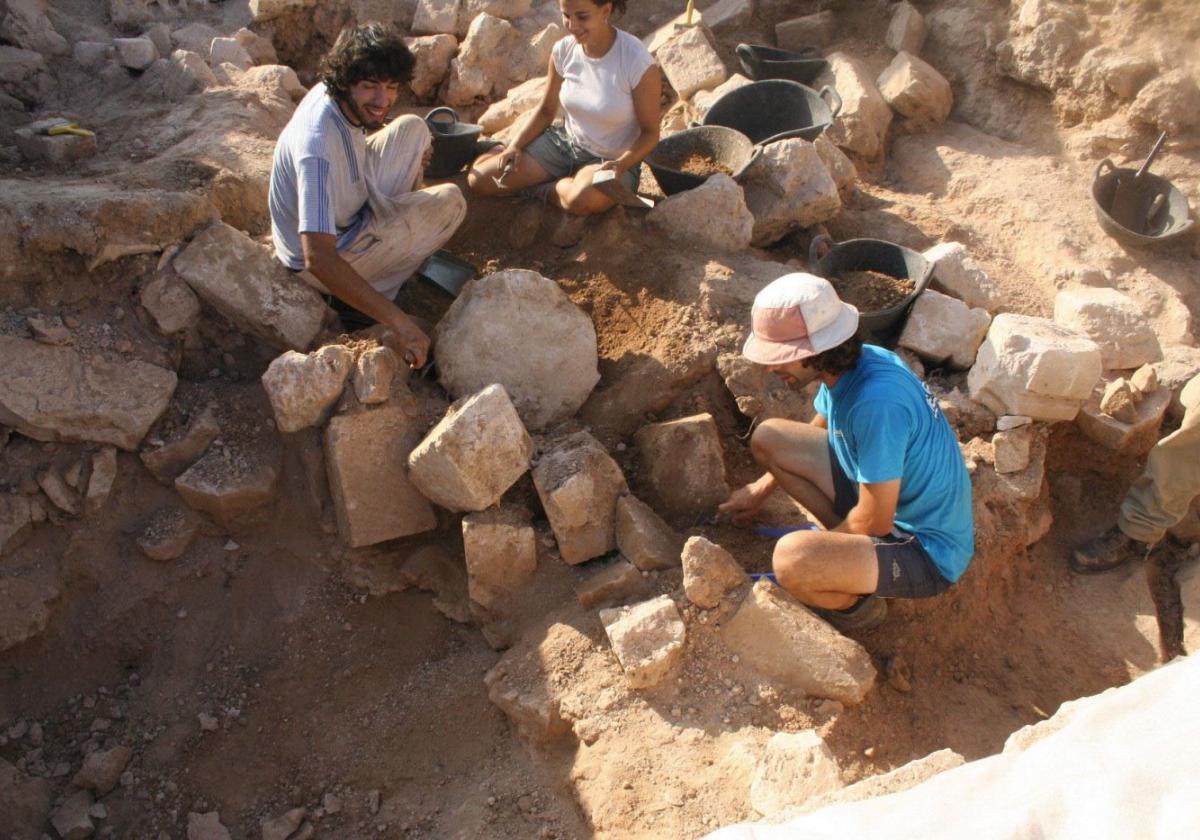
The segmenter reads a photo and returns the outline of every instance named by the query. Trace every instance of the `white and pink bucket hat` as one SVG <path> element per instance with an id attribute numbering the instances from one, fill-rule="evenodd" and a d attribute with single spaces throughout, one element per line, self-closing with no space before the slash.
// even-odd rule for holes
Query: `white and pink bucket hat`
<path id="1" fill-rule="evenodd" d="M 771 282 L 756 295 L 752 308 L 751 323 L 752 332 L 746 342 L 743 353 L 749 360 L 762 365 L 779 365 L 801 360 L 833 348 L 850 338 L 857 330 L 860 315 L 855 307 L 840 300 L 834 288 L 827 280 L 810 274 L 797 272 L 785 275 Z"/>

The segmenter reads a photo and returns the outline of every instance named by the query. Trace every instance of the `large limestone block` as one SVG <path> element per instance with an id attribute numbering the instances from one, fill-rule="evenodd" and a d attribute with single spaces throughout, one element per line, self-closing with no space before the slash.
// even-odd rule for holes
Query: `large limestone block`
<path id="1" fill-rule="evenodd" d="M 0 20 L 0 36 L 19 47 L 48 55 L 62 55 L 71 51 L 69 44 L 55 29 L 47 16 L 47 0 L 7 0 L 7 11 Z"/>
<path id="2" fill-rule="evenodd" d="M 877 85 L 882 96 L 895 111 L 908 119 L 910 128 L 920 127 L 927 128 L 938 125 L 948 117 L 953 105 L 953 96 L 949 82 L 932 66 L 908 52 L 900 52 L 878 78 Z"/>
<path id="3" fill-rule="evenodd" d="M 116 38 L 113 42 L 116 49 L 119 62 L 126 68 L 137 71 L 145 70 L 160 57 L 157 48 L 151 39 L 144 37 L 134 38 Z"/>
<path id="4" fill-rule="evenodd" d="M 1153 126 L 1158 130 L 1177 135 L 1188 131 L 1200 124 L 1200 85 L 1191 71 L 1180 67 L 1167 71 L 1144 86 L 1137 95 L 1129 109 L 1130 117 L 1137 122 Z"/>
<path id="5" fill-rule="evenodd" d="M 304 352 L 319 332 L 327 309 L 319 294 L 285 269 L 266 248 L 231 226 L 218 222 L 202 230 L 175 259 L 173 264 L 177 272 L 203 300 L 235 324 L 273 346 Z"/>
<path id="6" fill-rule="evenodd" d="M 432 429 L 412 452 L 408 460 L 411 480 L 428 499 L 450 510 L 479 511 L 492 506 L 528 469 L 534 446 L 504 387 L 498 384 L 493 384 L 451 406 L 445 417 Z"/>
<path id="7" fill-rule="evenodd" d="M 927 250 L 921 255 L 933 265 L 931 286 L 961 300 L 970 307 L 984 309 L 995 315 L 1004 305 L 1004 297 L 999 287 L 967 252 L 965 246 L 957 242 L 944 242 Z"/>
<path id="8" fill-rule="evenodd" d="M 906 0 L 902 0 L 894 8 L 885 37 L 885 42 L 892 50 L 918 55 L 925 40 L 927 31 L 925 21 L 919 11 Z"/>
<path id="9" fill-rule="evenodd" d="M 682 656 L 686 632 L 686 628 L 672 599 L 666 594 L 635 605 L 600 610 L 599 614 L 615 654 L 623 669 L 631 687 L 637 689 L 652 688 L 663 680 Z"/>
<path id="10" fill-rule="evenodd" d="M 1046 21 L 1024 35 L 1000 42 L 995 49 L 999 69 L 1005 75 L 1024 83 L 1048 90 L 1070 85 L 1078 68 L 1078 64 L 1085 47 L 1079 27 L 1066 21 L 1055 19 Z"/>
<path id="11" fill-rule="evenodd" d="M 831 141 L 850 152 L 868 160 L 876 158 L 883 152 L 884 141 L 894 113 L 878 90 L 872 76 L 858 60 L 842 52 L 834 52 L 827 56 L 830 67 L 817 81 L 816 86 L 831 85 L 843 100 L 842 110 L 827 133 Z"/>
<path id="12" fill-rule="evenodd" d="M 165 335 L 173 335 L 195 325 L 200 315 L 200 303 L 194 292 L 181 280 L 168 272 L 164 272 L 156 275 L 141 288 L 139 298 L 141 304 L 151 316 L 161 332 Z"/>
<path id="13" fill-rule="evenodd" d="M 248 514 L 272 502 L 276 496 L 280 469 L 280 455 L 277 442 L 271 441 L 262 446 L 249 446 L 233 450 L 213 447 L 175 480 L 174 485 L 186 504 L 192 508 L 208 514 L 221 526 L 228 529 L 237 527 Z"/>
<path id="14" fill-rule="evenodd" d="M 699 187 L 679 192 L 658 203 L 647 215 L 648 222 L 674 239 L 697 246 L 732 252 L 742 251 L 750 245 L 756 220 L 747 205 L 742 188 L 729 175 L 719 173 L 711 176 Z"/>
<path id="15" fill-rule="evenodd" d="M 249 0 L 249 10 L 255 21 L 260 22 L 273 19 L 299 10 L 312 7 L 317 4 L 317 0 Z"/>
<path id="16" fill-rule="evenodd" d="M 852 193 L 858 179 L 857 169 L 854 164 L 843 151 L 822 134 L 812 143 L 825 167 L 834 181 L 840 195 L 846 197 Z"/>
<path id="17" fill-rule="evenodd" d="M 646 425 L 635 434 L 635 441 L 642 459 L 645 480 L 658 502 L 657 508 L 679 517 L 700 517 L 712 515 L 717 505 L 728 497 L 723 451 L 715 419 L 707 413 L 671 421 Z"/>
<path id="18" fill-rule="evenodd" d="M 554 442 L 534 467 L 533 480 L 555 536 L 563 560 L 569 564 L 578 564 L 616 549 L 615 512 L 618 498 L 629 489 L 620 468 L 598 441 L 586 432 L 578 432 Z"/>
<path id="19" fill-rule="evenodd" d="M 447 34 L 454 35 L 457 31 L 461 5 L 461 0 L 418 0 L 414 14 L 412 32 L 420 35 L 439 34 Z"/>
<path id="20" fill-rule="evenodd" d="M 969 307 L 958 299 L 927 289 L 914 303 L 899 339 L 899 345 L 916 353 L 925 361 L 937 365 L 946 365 L 955 369 L 966 370 L 974 363 L 977 350 L 986 335 L 991 319 L 986 310 Z"/>
<path id="21" fill-rule="evenodd" d="M 46 163 L 56 167 L 63 167 L 69 164 L 95 155 L 98 148 L 96 136 L 67 135 L 49 136 L 27 127 L 18 129 L 13 132 L 13 138 L 20 153 L 25 160 Z"/>
<path id="22" fill-rule="evenodd" d="M 505 598 L 525 585 L 536 571 L 537 561 L 536 535 L 527 514 L 516 508 L 503 506 L 464 516 L 462 522 L 462 533 L 470 599 L 489 610 L 494 610 L 501 605 Z"/>
<path id="23" fill-rule="evenodd" d="M 254 65 L 254 61 L 250 54 L 238 39 L 231 37 L 217 37 L 211 42 L 209 54 L 209 62 L 211 66 L 216 67 L 225 63 L 232 64 L 240 70 L 246 70 Z"/>
<path id="24" fill-rule="evenodd" d="M 354 363 L 354 352 L 341 344 L 325 346 L 310 354 L 288 351 L 274 359 L 263 374 L 261 380 L 274 412 L 277 427 L 283 432 L 293 432 L 321 423 L 329 410 L 342 394 L 346 380 Z"/>
<path id="25" fill-rule="evenodd" d="M 668 81 L 681 100 L 687 100 L 700 90 L 712 90 L 728 78 L 728 72 L 711 42 L 711 37 L 703 26 L 694 26 L 685 29 L 672 37 L 655 52 L 655 57 Z"/>
<path id="26" fill-rule="evenodd" d="M 61 440 L 106 443 L 133 451 L 165 410 L 178 382 L 174 372 L 140 360 L 88 358 L 69 346 L 55 346 L 12 336 L 0 336 L 0 355 L 5 361 L 5 374 L 0 379 L 0 422 L 25 435 L 43 441 Z"/>
<path id="27" fill-rule="evenodd" d="M 1004 313 L 994 319 L 968 376 L 968 386 L 971 397 L 999 415 L 1008 414 L 1024 415 L 1043 421 L 1071 420 L 1077 415 L 1081 403 L 1089 397 L 1102 371 L 1101 349 L 1089 338 L 1050 320 L 1036 317 Z"/>
<path id="28" fill-rule="evenodd" d="M 480 14 L 471 23 L 457 55 L 452 61 L 445 97 L 447 104 L 454 106 L 470 105 L 479 98 L 488 96 L 496 85 L 510 77 L 510 70 L 518 56 L 514 47 L 520 39 L 520 32 L 506 20 L 489 14 Z"/>
<path id="29" fill-rule="evenodd" d="M 422 98 L 432 96 L 449 72 L 450 65 L 458 46 L 457 38 L 449 34 L 437 34 L 404 39 L 405 44 L 413 54 L 415 61 L 413 72 L 409 84 L 414 94 Z"/>
<path id="30" fill-rule="evenodd" d="M 483 128 L 483 134 L 492 135 L 512 125 L 519 117 L 539 104 L 544 93 L 547 80 L 545 76 L 527 80 L 509 90 L 504 99 L 491 104 L 479 118 L 479 123 Z"/>
<path id="31" fill-rule="evenodd" d="M 746 203 L 755 218 L 751 245 L 762 247 L 772 244 L 794 230 L 819 224 L 831 219 L 840 213 L 842 204 L 837 185 L 812 142 L 799 138 L 790 138 L 769 144 L 746 178 L 744 187 Z"/>
<path id="32" fill-rule="evenodd" d="M 437 518 L 430 504 L 409 479 L 408 457 L 419 438 L 420 430 L 413 419 L 399 406 L 384 407 L 336 416 L 330 422 L 324 434 L 325 463 L 340 535 L 345 543 L 353 547 L 371 545 L 437 528 Z"/>
<path id="33" fill-rule="evenodd" d="M 533 271 L 512 268 L 469 282 L 437 327 L 436 341 L 440 382 L 456 399 L 496 383 L 503 385 L 525 424 L 535 430 L 573 415 L 585 401 L 599 379 L 596 334 L 591 319 L 570 300 L 557 283 Z"/>
<path id="34" fill-rule="evenodd" d="M 720 546 L 701 536 L 691 536 L 682 549 L 683 584 L 686 596 L 694 604 L 704 609 L 711 609 L 717 606 L 726 593 L 748 582 L 749 577 L 731 554 Z"/>
<path id="35" fill-rule="evenodd" d="M 1145 313 L 1145 309 L 1132 298 L 1115 289 L 1099 287 L 1081 287 L 1062 290 L 1055 296 L 1054 313 L 1055 321 L 1092 339 L 1100 348 L 1104 369 L 1133 369 L 1162 359 L 1162 351 L 1155 333 Z"/>
<path id="36" fill-rule="evenodd" d="M 634 496 L 627 494 L 617 500 L 615 525 L 617 548 L 638 570 L 649 571 L 679 566 L 683 541 L 653 509 Z"/>
<path id="37" fill-rule="evenodd" d="M 1110 449 L 1133 455 L 1140 455 L 1149 451 L 1157 441 L 1164 417 L 1171 401 L 1171 392 L 1164 389 L 1153 391 L 1145 396 L 1131 408 L 1132 416 L 1122 420 L 1101 411 L 1101 404 L 1104 387 L 1098 387 L 1082 406 L 1075 420 L 1081 431 L 1091 439 Z"/>
<path id="38" fill-rule="evenodd" d="M 798 806 L 815 797 L 826 795 L 843 787 L 843 782 L 840 769 L 831 749 L 813 729 L 800 732 L 777 732 L 769 740 L 751 786 L 750 801 L 755 810 L 764 815 L 771 815 L 786 808 Z"/>
<path id="39" fill-rule="evenodd" d="M 735 615 L 721 630 L 723 642 L 761 673 L 808 695 L 832 699 L 848 704 L 855 704 L 861 701 L 874 684 L 876 673 L 869 654 L 860 644 L 842 635 L 790 597 L 782 589 L 765 579 L 755 584 Z"/>

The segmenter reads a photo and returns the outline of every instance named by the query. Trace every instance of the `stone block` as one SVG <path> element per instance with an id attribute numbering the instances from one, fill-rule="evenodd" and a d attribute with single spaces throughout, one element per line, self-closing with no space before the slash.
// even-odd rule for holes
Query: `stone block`
<path id="1" fill-rule="evenodd" d="M 997 431 L 1007 431 L 1027 426 L 1032 423 L 1032 418 L 1022 415 L 1004 415 L 997 418 L 995 426 Z"/>
<path id="2" fill-rule="evenodd" d="M 361 547 L 431 530 L 437 527 L 437 518 L 428 501 L 414 486 L 409 474 L 408 459 L 420 435 L 416 421 L 399 406 L 384 407 L 336 416 L 330 422 L 324 434 L 325 462 L 340 535 L 344 542 L 353 547 Z"/>
<path id="3" fill-rule="evenodd" d="M 13 138 L 22 157 L 27 161 L 48 164 L 59 167 L 94 156 L 97 151 L 97 140 L 95 136 L 82 136 L 70 134 L 51 136 L 26 128 L 20 128 L 13 131 Z"/>
<path id="4" fill-rule="evenodd" d="M 723 451 L 715 421 L 708 413 L 645 426 L 635 434 L 635 442 L 639 450 L 644 468 L 643 476 L 657 503 L 656 508 L 678 517 L 704 517 L 712 515 L 716 507 L 728 497 Z"/>
<path id="5" fill-rule="evenodd" d="M 697 91 L 714 89 L 728 78 L 728 72 L 712 44 L 711 36 L 703 26 L 692 26 L 674 35 L 654 53 L 659 65 L 671 86 L 682 100 L 690 99 Z"/>
<path id="6" fill-rule="evenodd" d="M 156 448 L 142 451 L 139 458 L 155 478 L 164 483 L 170 484 L 202 455 L 221 432 L 221 427 L 214 404 L 208 404 L 191 420 L 184 433 Z"/>
<path id="7" fill-rule="evenodd" d="M 882 96 L 895 111 L 908 119 L 908 128 L 931 128 L 945 121 L 953 107 L 953 95 L 949 82 L 933 67 L 909 52 L 900 52 L 878 78 L 877 85 Z"/>
<path id="8" fill-rule="evenodd" d="M 392 382 L 399 367 L 399 359 L 395 352 L 388 347 L 378 346 L 362 351 L 355 364 L 353 379 L 353 385 L 356 397 L 363 404 L 375 404 L 385 402 L 390 397 Z"/>
<path id="9" fill-rule="evenodd" d="M 1131 415 L 1128 420 L 1122 420 L 1104 413 L 1101 407 L 1104 390 L 1102 386 L 1097 388 L 1081 408 L 1075 419 L 1077 425 L 1086 436 L 1107 448 L 1129 454 L 1139 455 L 1148 452 L 1157 441 L 1164 417 L 1171 401 L 1170 391 L 1160 390 L 1146 395 L 1141 401 L 1129 406 Z"/>
<path id="10" fill-rule="evenodd" d="M 610 564 L 592 574 L 575 589 L 577 599 L 580 605 L 589 609 L 605 604 L 624 603 L 639 595 L 646 586 L 641 571 L 626 559 L 618 558 Z"/>
<path id="11" fill-rule="evenodd" d="M 74 492 L 68 488 L 62 476 L 52 465 L 51 466 L 38 472 L 36 480 L 37 484 L 54 505 L 63 513 L 73 517 L 79 514 L 79 504 Z"/>
<path id="12" fill-rule="evenodd" d="M 270 345 L 302 352 L 308 349 L 321 328 L 327 309 L 319 294 L 299 280 L 279 263 L 268 248 L 257 243 L 244 233 L 221 222 L 216 222 L 199 233 L 175 259 L 173 264 L 177 272 L 203 300 L 240 328 L 257 336 Z"/>
<path id="13" fill-rule="evenodd" d="M 807 695 L 831 699 L 848 704 L 858 704 L 874 685 L 876 672 L 868 652 L 856 642 L 843 636 L 789 596 L 784 590 L 766 580 L 761 580 L 753 586 L 733 618 L 720 630 L 723 641 L 749 665 L 763 674 Z"/>
<path id="14" fill-rule="evenodd" d="M 199 524 L 198 518 L 188 510 L 180 508 L 165 508 L 152 515 L 141 535 L 137 540 L 137 544 L 148 559 L 164 562 L 176 559 L 184 554 L 190 546 L 198 532 Z"/>
<path id="15" fill-rule="evenodd" d="M 924 43 L 927 31 L 923 16 L 908 0 L 903 0 L 894 7 L 885 38 L 885 44 L 898 53 L 903 52 L 918 56 Z"/>
<path id="16" fill-rule="evenodd" d="M 528 469 L 533 450 L 533 443 L 503 386 L 495 384 L 457 402 L 409 455 L 410 478 L 419 490 L 430 500 L 451 510 L 479 511 L 492 506 Z"/>
<path id="17" fill-rule="evenodd" d="M 759 248 L 774 243 L 792 231 L 826 222 L 839 214 L 842 208 L 841 198 L 836 184 L 813 144 L 798 137 L 770 143 L 744 180 L 745 200 L 754 220 L 751 244 Z"/>
<path id="18" fill-rule="evenodd" d="M 718 173 L 711 176 L 699 187 L 680 192 L 661 201 L 647 214 L 647 221 L 670 237 L 697 246 L 732 252 L 744 251 L 751 243 L 755 219 L 747 205 L 742 188 L 729 175 Z"/>
<path id="19" fill-rule="evenodd" d="M 1129 379 L 1129 384 L 1135 396 L 1139 400 L 1146 395 L 1158 390 L 1159 385 L 1156 371 L 1153 365 L 1147 364 L 1137 369 Z"/>
<path id="20" fill-rule="evenodd" d="M 417 0 L 411 32 L 423 35 L 436 34 L 455 34 L 458 30 L 458 22 L 461 4 L 461 0 Z"/>
<path id="21" fill-rule="evenodd" d="M 914 302 L 899 338 L 899 345 L 913 351 L 924 361 L 937 366 L 946 366 L 959 370 L 969 369 L 975 361 L 977 351 L 987 332 L 992 318 L 985 309 L 969 307 L 959 299 L 926 289 Z"/>
<path id="22" fill-rule="evenodd" d="M 723 596 L 728 592 L 749 582 L 749 577 L 731 554 L 723 548 L 700 536 L 691 536 L 685 544 L 681 556 L 683 571 L 683 584 L 686 596 L 694 604 L 704 609 L 711 609 L 719 605 Z"/>
<path id="23" fill-rule="evenodd" d="M 840 195 L 844 198 L 852 194 L 858 180 L 857 168 L 844 152 L 823 134 L 812 142 L 819 156 L 834 181 Z"/>
<path id="24" fill-rule="evenodd" d="M 488 97 L 498 84 L 503 85 L 513 72 L 515 62 L 522 58 L 516 47 L 521 40 L 521 33 L 507 21 L 489 14 L 480 14 L 472 20 L 460 47 L 457 57 L 452 60 L 449 76 L 443 96 L 448 105 L 457 106 L 472 104 L 481 97 Z"/>
<path id="25" fill-rule="evenodd" d="M 795 51 L 811 46 L 826 46 L 832 41 L 836 27 L 836 18 L 834 12 L 827 10 L 779 22 L 775 26 L 776 43 L 780 49 Z"/>
<path id="26" fill-rule="evenodd" d="M 194 509 L 209 514 L 223 528 L 234 528 L 250 513 L 273 501 L 276 495 L 280 464 L 280 455 L 277 440 L 262 440 L 258 440 L 234 447 L 211 447 L 202 457 L 175 480 L 174 485 L 186 504 Z"/>
<path id="27" fill-rule="evenodd" d="M 826 133 L 831 141 L 842 148 L 867 160 L 875 159 L 883 153 L 885 140 L 893 115 L 892 110 L 876 87 L 873 76 L 859 60 L 841 52 L 834 52 L 827 56 L 830 68 L 818 78 L 814 86 L 831 85 L 843 100 L 843 107 L 838 117 Z"/>
<path id="28" fill-rule="evenodd" d="M 1191 71 L 1177 66 L 1154 79 L 1141 88 L 1130 106 L 1129 115 L 1134 122 L 1152 126 L 1173 136 L 1185 133 L 1200 124 L 1200 87 Z"/>
<path id="29" fill-rule="evenodd" d="M 423 98 L 433 96 L 449 72 L 450 65 L 458 46 L 458 41 L 453 35 L 443 33 L 403 39 L 406 45 L 413 54 L 415 61 L 412 77 L 409 82 L 410 88 L 416 96 Z"/>
<path id="30" fill-rule="evenodd" d="M 754 11 L 753 0 L 719 0 L 702 11 L 702 22 L 712 33 L 723 34 L 735 32 L 749 21 Z"/>
<path id="31" fill-rule="evenodd" d="M 557 283 L 533 271 L 511 268 L 469 282 L 437 326 L 435 337 L 440 382 L 456 399 L 494 384 L 502 384 L 524 423 L 534 431 L 575 414 L 599 380 L 596 334 L 591 318 L 573 303 Z"/>
<path id="32" fill-rule="evenodd" d="M 159 56 L 162 57 L 169 56 L 172 52 L 174 48 L 171 37 L 171 31 L 169 25 L 159 22 L 151 25 L 142 33 L 142 37 L 148 38 L 154 43 Z"/>
<path id="33" fill-rule="evenodd" d="M 255 22 L 261 22 L 279 17 L 299 10 L 312 7 L 317 4 L 317 0 L 249 0 L 249 10 Z"/>
<path id="34" fill-rule="evenodd" d="M 1027 425 L 1012 430 L 997 432 L 993 437 L 992 442 L 994 450 L 994 466 L 997 473 L 1016 473 L 1029 466 L 1034 435 L 1032 425 Z"/>
<path id="35" fill-rule="evenodd" d="M 85 508 L 88 513 L 96 513 L 103 508 L 110 494 L 117 475 L 117 457 L 115 447 L 105 446 L 92 455 L 91 462 L 91 472 L 84 497 Z"/>
<path id="36" fill-rule="evenodd" d="M 276 426 L 283 432 L 292 432 L 322 423 L 327 412 L 340 397 L 354 363 L 354 352 L 342 345 L 326 345 L 310 354 L 288 351 L 274 359 L 263 374 L 261 380 L 274 412 Z"/>
<path id="37" fill-rule="evenodd" d="M 1052 90 L 1072 84 L 1085 46 L 1081 36 L 1082 28 L 1063 20 L 1048 20 L 1027 33 L 998 43 L 995 48 L 997 63 L 1001 73 L 1026 84 L 1048 90 Z"/>
<path id="38" fill-rule="evenodd" d="M 50 816 L 50 823 L 54 828 L 61 840 L 83 840 L 94 833 L 95 826 L 88 812 L 93 806 L 93 797 L 90 791 L 80 790 L 69 795 L 55 807 Z"/>
<path id="39" fill-rule="evenodd" d="M 117 787 L 120 776 L 128 764 L 132 756 L 132 750 L 123 744 L 107 750 L 96 750 L 85 757 L 81 768 L 72 780 L 73 784 L 80 788 L 93 791 L 97 796 L 104 796 Z"/>
<path id="40" fill-rule="evenodd" d="M 537 569 L 537 549 L 535 533 L 526 512 L 508 506 L 465 515 L 462 521 L 462 532 L 470 598 L 476 603 L 493 612 L 500 611 L 506 598 L 524 586 Z"/>
<path id="41" fill-rule="evenodd" d="M 178 49 L 192 52 L 205 56 L 210 53 L 212 39 L 222 36 L 220 31 L 205 23 L 193 21 L 171 31 L 171 40 L 174 47 Z"/>
<path id="42" fill-rule="evenodd" d="M 216 67 L 226 63 L 232 64 L 240 70 L 245 71 L 254 65 L 254 61 L 243 45 L 236 38 L 228 37 L 219 37 L 212 40 L 209 53 L 209 62 L 211 66 Z"/>
<path id="43" fill-rule="evenodd" d="M 997 414 L 1021 414 L 1042 421 L 1072 420 L 1078 412 L 1080 404 L 1089 397 L 1101 374 L 1101 350 L 1091 339 L 1048 319 L 1004 313 L 994 319 L 968 376 L 970 395 Z"/>
<path id="44" fill-rule="evenodd" d="M 1107 383 L 1104 387 L 1099 407 L 1102 413 L 1123 423 L 1129 424 L 1137 421 L 1137 399 L 1129 382 L 1123 378 L 1117 378 Z"/>
<path id="45" fill-rule="evenodd" d="M 0 336 L 0 354 L 5 359 L 6 375 L 0 379 L 0 422 L 25 435 L 41 441 L 62 440 L 112 444 L 133 451 L 165 410 L 178 383 L 174 372 L 137 359 L 89 357 L 68 346 L 54 346 L 11 336 Z"/>
<path id="46" fill-rule="evenodd" d="M 555 536 L 562 559 L 572 565 L 606 554 L 616 548 L 615 512 L 618 498 L 629 490 L 619 467 L 599 442 L 587 432 L 577 432 L 552 442 L 533 469 L 534 484 Z"/>
<path id="47" fill-rule="evenodd" d="M 140 290 L 139 301 L 153 319 L 160 332 L 166 335 L 173 335 L 194 326 L 199 321 L 200 311 L 200 303 L 195 293 L 182 280 L 167 271 L 154 275 Z"/>
<path id="48" fill-rule="evenodd" d="M 488 106 L 479 119 L 479 123 L 483 128 L 483 133 L 490 136 L 512 125 L 521 116 L 539 104 L 544 93 L 546 82 L 546 77 L 537 77 L 526 81 L 510 89 L 504 98 Z"/>
<path id="49" fill-rule="evenodd" d="M 653 509 L 632 495 L 626 494 L 617 499 L 615 517 L 616 544 L 621 552 L 637 569 L 651 571 L 679 566 L 683 541 Z"/>
<path id="50" fill-rule="evenodd" d="M 160 57 L 154 42 L 148 38 L 142 37 L 134 38 L 115 38 L 113 43 L 117 51 L 117 58 L 121 65 L 131 70 L 142 71 L 146 69 Z"/>
<path id="51" fill-rule="evenodd" d="M 1145 314 L 1145 307 L 1130 297 L 1114 289 L 1099 287 L 1082 287 L 1062 290 L 1055 296 L 1053 320 L 1092 339 L 1100 348 L 1104 368 L 1121 370 L 1136 368 L 1144 364 L 1162 360 L 1162 351 L 1152 326 Z"/>
<path id="52" fill-rule="evenodd" d="M 752 83 L 750 79 L 739 73 L 734 73 L 724 82 L 712 90 L 698 91 L 693 98 L 692 104 L 696 119 L 702 119 L 714 103 L 724 95 L 739 88 Z"/>
<path id="53" fill-rule="evenodd" d="M 776 732 L 769 740 L 750 789 L 750 801 L 754 809 L 765 816 L 799 805 L 815 797 L 826 795 L 843 787 L 841 772 L 831 749 L 813 729 L 799 732 Z"/>
<path id="54" fill-rule="evenodd" d="M 178 101 L 191 94 L 199 92 L 218 83 L 216 75 L 199 53 L 182 50 L 175 50 L 163 72 L 162 79 L 163 96 L 172 101 Z"/>
<path id="55" fill-rule="evenodd" d="M 94 70 L 100 68 L 115 57 L 115 49 L 110 41 L 78 41 L 73 45 L 72 52 L 75 60 L 82 68 Z"/>
<path id="56" fill-rule="evenodd" d="M 682 656 L 686 634 L 685 626 L 673 601 L 667 594 L 633 605 L 600 610 L 600 617 L 615 654 L 625 673 L 631 688 L 638 689 L 653 688 L 663 680 Z"/>
<path id="57" fill-rule="evenodd" d="M 965 246 L 956 242 L 945 242 L 926 250 L 922 255 L 933 265 L 931 285 L 936 289 L 959 299 L 971 307 L 984 309 L 995 315 L 1006 303 L 999 287 L 967 252 Z"/>
<path id="58" fill-rule="evenodd" d="M 247 28 L 243 27 L 235 32 L 233 36 L 250 57 L 253 63 L 257 65 L 275 65 L 279 63 L 279 59 L 273 44 L 269 38 L 261 36 Z"/>

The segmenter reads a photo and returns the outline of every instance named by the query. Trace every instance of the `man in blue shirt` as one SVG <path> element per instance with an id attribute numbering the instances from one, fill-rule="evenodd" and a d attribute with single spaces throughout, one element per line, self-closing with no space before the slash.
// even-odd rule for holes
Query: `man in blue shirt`
<path id="1" fill-rule="evenodd" d="M 430 158 L 431 136 L 423 120 L 411 114 L 386 122 L 403 85 L 411 75 L 414 59 L 397 32 L 377 23 L 344 29 L 321 65 L 321 81 L 306 94 L 279 138 L 274 154 L 269 200 L 276 257 L 304 281 L 335 298 L 344 318 L 381 323 L 392 332 L 406 361 L 416 368 L 424 364 L 430 340 L 415 322 L 394 304 L 395 294 L 424 260 L 449 239 L 465 217 L 466 204 L 457 186 L 448 183 L 422 189 L 422 173 Z"/>
<path id="2" fill-rule="evenodd" d="M 894 353 L 858 339 L 858 311 L 841 301 L 827 280 L 798 272 L 776 279 L 756 296 L 752 314 L 752 331 L 743 354 L 794 384 L 820 380 L 813 423 L 771 419 L 759 425 L 751 439 L 752 453 L 767 472 L 759 479 L 733 492 L 719 512 L 737 521 L 753 518 L 778 486 L 810 512 L 826 530 L 794 532 L 777 541 L 773 561 L 776 578 L 784 589 L 843 629 L 863 629 L 884 620 L 887 597 L 922 598 L 942 593 L 963 574 L 975 550 L 970 480 L 955 435 L 931 393 Z"/>

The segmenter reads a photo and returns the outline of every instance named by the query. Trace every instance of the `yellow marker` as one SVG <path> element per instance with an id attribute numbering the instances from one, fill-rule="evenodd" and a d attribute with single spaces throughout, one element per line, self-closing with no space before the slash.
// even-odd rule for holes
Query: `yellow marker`
<path id="1" fill-rule="evenodd" d="M 688 0 L 687 6 L 686 17 L 686 24 L 690 26 L 693 22 L 694 6 L 694 0 Z"/>
<path id="2" fill-rule="evenodd" d="M 66 134 L 88 137 L 95 136 L 94 132 L 80 127 L 76 124 L 69 124 L 65 125 L 60 125 L 49 128 L 46 133 L 50 136 L 68 135 Z"/>

